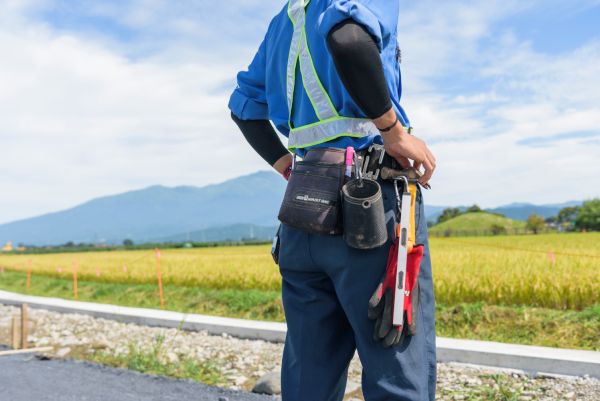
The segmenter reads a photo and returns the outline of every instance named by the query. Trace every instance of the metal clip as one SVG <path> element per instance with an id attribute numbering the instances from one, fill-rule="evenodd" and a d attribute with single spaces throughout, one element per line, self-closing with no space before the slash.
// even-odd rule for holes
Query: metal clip
<path id="1" fill-rule="evenodd" d="M 365 160 L 362 167 L 363 174 L 365 178 L 376 180 L 379 178 L 380 172 L 380 166 L 382 165 L 385 154 L 385 149 L 383 145 L 375 144 L 371 144 L 368 149 L 366 153 Z M 376 168 L 372 171 L 367 171 L 370 166 L 371 158 L 371 154 L 374 152 L 379 152 Z"/>
<path id="2" fill-rule="evenodd" d="M 359 185 L 362 186 L 363 182 L 362 183 L 363 177 L 363 175 L 361 169 L 361 165 L 357 152 L 354 152 L 354 161 L 355 175 L 358 180 L 359 180 Z"/>

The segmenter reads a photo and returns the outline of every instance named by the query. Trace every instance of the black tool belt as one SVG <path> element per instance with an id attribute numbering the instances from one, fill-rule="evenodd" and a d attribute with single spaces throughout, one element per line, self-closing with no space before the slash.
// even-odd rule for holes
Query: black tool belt
<path id="1" fill-rule="evenodd" d="M 341 189 L 350 178 L 345 176 L 345 149 L 329 148 L 316 148 L 308 151 L 302 161 L 296 161 L 292 170 L 278 217 L 281 222 L 311 233 L 334 235 L 343 233 L 342 206 L 342 198 Z M 396 161 L 385 153 L 383 146 L 374 144 L 367 149 L 356 152 L 358 162 L 364 179 L 379 180 L 382 167 L 398 168 Z M 354 165 L 352 178 L 356 178 Z"/>

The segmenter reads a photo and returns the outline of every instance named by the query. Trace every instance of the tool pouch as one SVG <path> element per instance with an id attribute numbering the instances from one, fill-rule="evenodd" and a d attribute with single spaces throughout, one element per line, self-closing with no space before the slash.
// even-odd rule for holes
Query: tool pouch
<path id="1" fill-rule="evenodd" d="M 321 234 L 334 235 L 342 233 L 341 209 L 341 188 L 344 182 L 344 163 L 330 163 L 321 161 L 305 160 L 296 162 L 290 176 L 278 217 L 281 222 L 293 227 L 315 234 Z"/>
<path id="2" fill-rule="evenodd" d="M 372 249 L 380 246 L 387 242 L 388 236 L 385 220 L 385 214 L 381 188 L 378 182 L 370 179 L 355 179 L 346 183 L 342 188 L 343 202 L 344 239 L 349 246 L 358 249 Z"/>
<path id="3" fill-rule="evenodd" d="M 279 262 L 280 244 L 280 241 L 281 225 L 280 225 L 272 241 L 272 243 L 271 254 L 274 261 L 278 266 Z"/>

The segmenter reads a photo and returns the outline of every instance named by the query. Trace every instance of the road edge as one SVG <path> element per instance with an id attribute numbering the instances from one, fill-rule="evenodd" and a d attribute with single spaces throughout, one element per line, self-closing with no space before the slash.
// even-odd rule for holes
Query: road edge
<path id="1" fill-rule="evenodd" d="M 66 313 L 83 314 L 128 323 L 150 326 L 176 328 L 193 331 L 204 331 L 218 335 L 226 334 L 240 338 L 278 342 L 284 342 L 287 328 L 285 323 L 270 322 L 191 314 L 169 311 L 121 306 L 26 295 L 0 290 L 0 303 L 7 305 L 19 305 L 26 302 L 31 307 Z M 574 376 L 586 376 L 600 378 L 600 352 L 591 351 L 555 348 L 438 337 L 436 343 L 437 357 L 440 362 L 454 362 L 493 367 L 521 370 L 531 374 L 552 374 Z"/>

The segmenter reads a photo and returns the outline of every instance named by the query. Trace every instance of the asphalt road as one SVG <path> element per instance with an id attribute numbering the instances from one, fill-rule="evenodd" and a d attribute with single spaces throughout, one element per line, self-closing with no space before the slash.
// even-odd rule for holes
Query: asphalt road
<path id="1" fill-rule="evenodd" d="M 176 380 L 163 377 L 146 375 L 126 370 L 106 367 L 86 362 L 66 360 L 43 360 L 31 354 L 4 356 L 0 357 L 0 400 L 7 401 L 151 401 L 274 401 L 276 397 L 238 392 L 211 387 L 187 380 Z"/>

